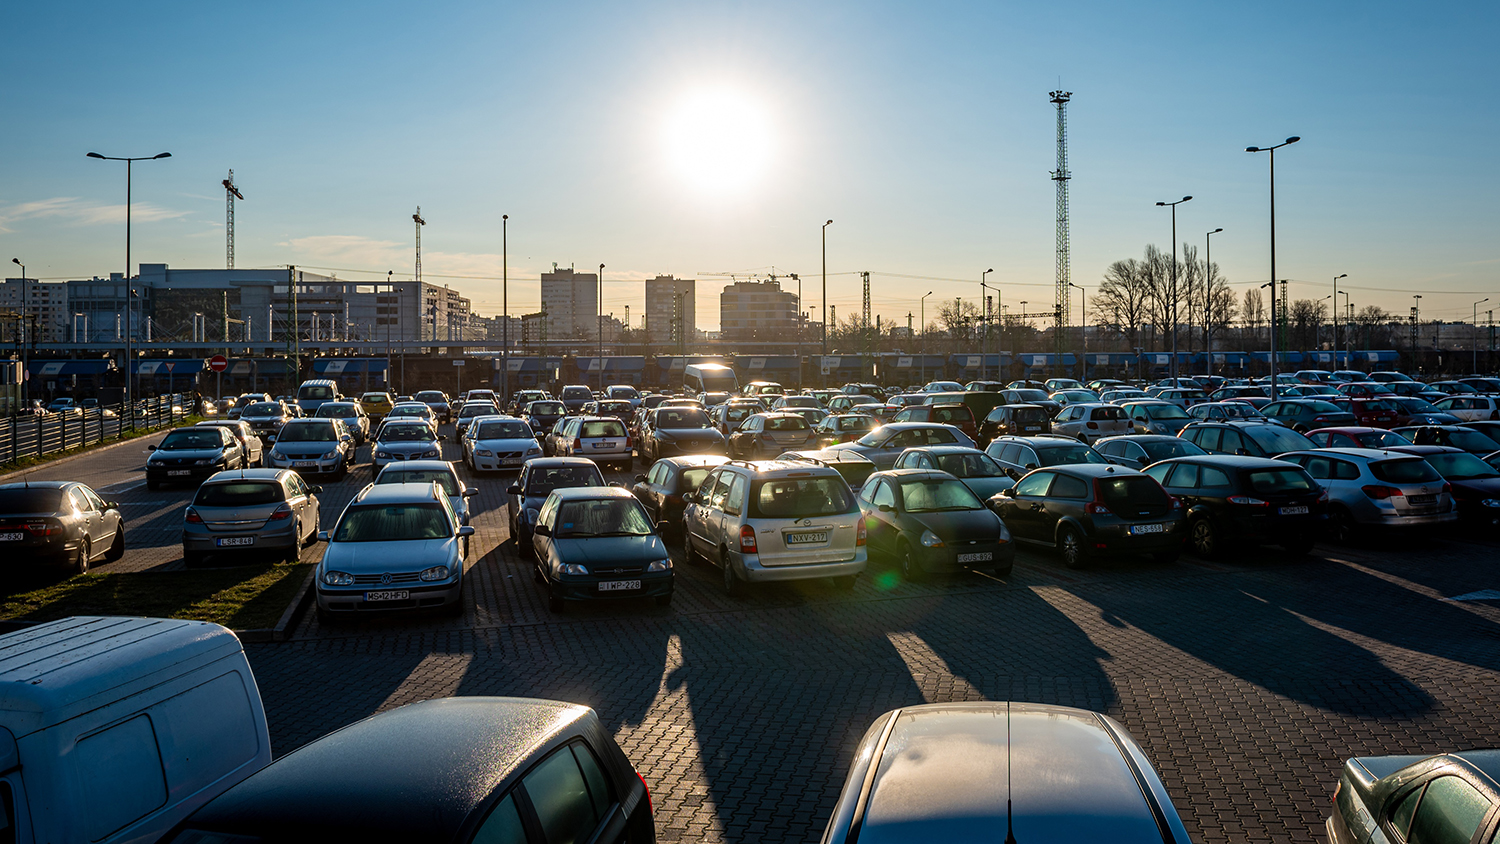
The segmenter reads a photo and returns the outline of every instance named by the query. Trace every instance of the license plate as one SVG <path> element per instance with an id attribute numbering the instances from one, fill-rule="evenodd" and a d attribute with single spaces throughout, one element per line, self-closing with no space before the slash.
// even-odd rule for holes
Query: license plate
<path id="1" fill-rule="evenodd" d="M 20 541 L 25 538 L 25 534 L 21 532 L 8 532 L 6 533 L 0 533 L 0 541 Z"/>
<path id="2" fill-rule="evenodd" d="M 318 464 L 316 461 L 309 461 L 306 460 L 302 461 L 294 461 L 293 466 L 296 468 L 317 468 Z"/>
<path id="3" fill-rule="evenodd" d="M 606 443 L 593 443 L 591 447 L 598 449 L 615 448 L 616 446 L 614 444 L 605 442 Z"/>
<path id="4" fill-rule="evenodd" d="M 524 460 L 519 458 L 508 458 L 501 461 L 502 465 L 510 466 L 523 464 Z"/>
<path id="5" fill-rule="evenodd" d="M 619 591 L 641 589 L 641 580 L 623 580 L 621 581 L 605 581 L 598 584 L 598 591 Z"/>
<path id="6" fill-rule="evenodd" d="M 1040 426 L 1027 426 L 1023 429 L 1026 431 L 1039 431 L 1041 430 Z"/>
<path id="7" fill-rule="evenodd" d="M 403 590 L 393 590 L 389 591 L 367 592 L 364 598 L 366 602 L 395 601 L 406 600 L 410 598 L 409 591 Z"/>
<path id="8" fill-rule="evenodd" d="M 249 546 L 253 545 L 255 541 L 255 537 L 226 537 L 216 538 L 215 543 L 217 547 L 226 547 Z"/>
<path id="9" fill-rule="evenodd" d="M 184 470 L 169 470 L 166 474 L 169 476 L 188 476 L 191 474 L 191 470 L 182 469 Z"/>
<path id="10" fill-rule="evenodd" d="M 1430 505 L 1435 504 L 1437 500 L 1437 494 L 1430 494 L 1428 495 L 1417 495 L 1407 496 L 1408 504 L 1415 506 Z"/>
<path id="11" fill-rule="evenodd" d="M 806 544 L 823 543 L 828 541 L 829 534 L 826 531 L 822 532 L 814 532 L 790 533 L 786 535 L 786 543 L 789 545 Z"/>
<path id="12" fill-rule="evenodd" d="M 1164 531 L 1164 524 L 1144 524 L 1142 525 L 1132 525 L 1130 529 L 1130 533 L 1135 535 L 1161 533 Z"/>
<path id="13" fill-rule="evenodd" d="M 1308 506 L 1297 506 L 1279 507 L 1279 515 L 1297 515 L 1308 514 L 1310 511 Z"/>
<path id="14" fill-rule="evenodd" d="M 957 563 L 963 563 L 989 561 L 993 560 L 993 552 L 981 552 L 977 553 L 957 554 Z"/>

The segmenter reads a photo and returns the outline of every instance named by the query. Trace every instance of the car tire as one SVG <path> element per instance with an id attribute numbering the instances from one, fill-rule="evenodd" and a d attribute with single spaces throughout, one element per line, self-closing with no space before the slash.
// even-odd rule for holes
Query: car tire
<path id="1" fill-rule="evenodd" d="M 1011 576 L 1013 572 L 1013 563 L 1009 565 L 994 567 L 991 571 L 993 576 L 1001 578 L 1007 578 Z"/>
<path id="2" fill-rule="evenodd" d="M 1218 540 L 1218 533 L 1209 517 L 1203 517 L 1193 521 L 1189 529 L 1190 542 L 1194 553 L 1198 556 L 1207 559 L 1214 559 L 1222 553 Z"/>
<path id="3" fill-rule="evenodd" d="M 1342 544 L 1353 544 L 1357 534 L 1358 527 L 1349 511 L 1342 507 L 1335 507 L 1330 510 L 1328 531 L 1333 540 Z"/>
<path id="4" fill-rule="evenodd" d="M 926 573 L 915 559 L 910 544 L 903 541 L 897 547 L 897 560 L 902 579 L 910 583 L 919 583 L 926 579 Z"/>
<path id="5" fill-rule="evenodd" d="M 293 535 L 293 542 L 283 553 L 283 561 L 294 564 L 299 562 L 302 548 L 302 537 L 300 523 L 294 524 Z"/>
<path id="6" fill-rule="evenodd" d="M 743 596 L 745 590 L 742 583 L 734 571 L 727 549 L 721 553 L 721 567 L 725 596 L 732 598 Z"/>
<path id="7" fill-rule="evenodd" d="M 855 589 L 858 579 L 858 575 L 850 575 L 832 578 L 833 582 L 836 589 L 845 592 L 851 592 Z"/>
<path id="8" fill-rule="evenodd" d="M 683 541 L 684 557 L 684 564 L 690 566 L 698 564 L 700 560 L 693 547 L 691 535 L 684 524 L 681 529 Z"/>
<path id="9" fill-rule="evenodd" d="M 659 607 L 666 607 L 670 606 L 673 597 L 672 593 L 660 596 L 656 596 L 654 599 L 655 605 Z"/>
<path id="10" fill-rule="evenodd" d="M 81 540 L 69 567 L 73 573 L 79 575 L 88 573 L 92 554 L 89 539 L 85 537 Z"/>
<path id="11" fill-rule="evenodd" d="M 1082 568 L 1087 563 L 1087 554 L 1077 530 L 1071 527 L 1064 527 L 1059 533 L 1056 545 L 1065 567 L 1072 569 Z"/>

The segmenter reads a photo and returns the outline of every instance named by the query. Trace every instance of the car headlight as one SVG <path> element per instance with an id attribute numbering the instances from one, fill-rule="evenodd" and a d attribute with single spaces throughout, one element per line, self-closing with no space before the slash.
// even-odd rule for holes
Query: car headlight
<path id="1" fill-rule="evenodd" d="M 586 567 L 580 564 L 569 564 L 565 563 L 560 565 L 560 573 L 570 575 L 586 575 L 589 573 Z"/>
<path id="2" fill-rule="evenodd" d="M 195 461 L 195 465 L 201 466 L 205 466 L 212 465 L 215 461 L 211 458 L 207 458 L 205 459 L 199 459 Z"/>
<path id="3" fill-rule="evenodd" d="M 330 451 L 323 455 L 321 459 L 328 460 L 335 459 L 339 456 L 339 452 L 337 449 Z"/>
<path id="4" fill-rule="evenodd" d="M 348 573 L 337 571 L 327 571 L 322 576 L 324 583 L 328 585 L 337 586 L 352 585 L 354 581 L 353 575 Z"/>
<path id="5" fill-rule="evenodd" d="M 485 449 L 476 449 L 475 454 L 478 456 L 488 457 L 492 457 L 493 455 L 492 451 Z"/>
<path id="6" fill-rule="evenodd" d="M 383 451 L 377 451 L 374 456 L 377 458 L 385 459 L 390 457 L 390 453 Z"/>
<path id="7" fill-rule="evenodd" d="M 526 450 L 526 456 L 540 455 L 542 452 L 540 448 L 535 446 L 531 447 Z"/>
<path id="8" fill-rule="evenodd" d="M 422 457 L 427 458 L 437 458 L 440 453 L 437 449 L 432 449 L 428 451 L 422 453 Z"/>
<path id="9" fill-rule="evenodd" d="M 921 544 L 927 547 L 942 547 L 944 544 L 943 540 L 930 530 L 924 530 L 920 540 Z"/>
<path id="10" fill-rule="evenodd" d="M 1500 499 L 1489 498 L 1491 499 L 1485 499 L 1481 501 L 1482 506 L 1493 508 L 1500 508 Z"/>
<path id="11" fill-rule="evenodd" d="M 667 571 L 671 570 L 673 566 L 670 558 L 650 562 L 646 569 L 647 572 L 654 572 Z"/>
<path id="12" fill-rule="evenodd" d="M 440 581 L 448 578 L 450 573 L 448 566 L 444 565 L 440 565 L 423 570 L 419 576 L 422 581 Z"/>

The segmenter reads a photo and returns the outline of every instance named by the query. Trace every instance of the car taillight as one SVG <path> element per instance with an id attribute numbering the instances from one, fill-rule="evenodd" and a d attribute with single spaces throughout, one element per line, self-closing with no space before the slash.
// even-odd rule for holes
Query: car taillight
<path id="1" fill-rule="evenodd" d="M 1378 500 L 1384 500 L 1393 497 L 1400 497 L 1404 495 L 1400 489 L 1388 486 L 1380 485 L 1367 485 L 1362 487 L 1362 492 L 1370 498 Z"/>
<path id="2" fill-rule="evenodd" d="M 1085 505 L 1085 513 L 1092 515 L 1109 515 L 1112 511 L 1105 505 L 1096 501 L 1091 501 Z"/>
<path id="3" fill-rule="evenodd" d="M 1453 494 L 1453 489 L 1450 483 L 1445 482 L 1442 487 L 1441 492 L 1443 494 Z"/>
<path id="4" fill-rule="evenodd" d="M 1315 422 L 1322 423 L 1327 421 L 1327 417 L 1322 415 L 1314 417 L 1313 421 Z"/>
<path id="5" fill-rule="evenodd" d="M 26 530 L 36 536 L 47 536 L 61 529 L 55 523 L 48 521 L 32 522 L 26 524 Z"/>
<path id="6" fill-rule="evenodd" d="M 643 787 L 648 804 L 648 809 L 654 812 L 654 808 L 649 788 L 643 777 L 638 771 L 637 776 Z"/>
<path id="7" fill-rule="evenodd" d="M 633 447 L 631 438 L 628 434 L 625 439 L 625 446 L 628 450 Z"/>
<path id="8" fill-rule="evenodd" d="M 1269 502 L 1256 498 L 1248 496 L 1232 496 L 1227 499 L 1231 503 L 1242 506 L 1247 506 L 1264 507 L 1269 506 Z"/>
<path id="9" fill-rule="evenodd" d="M 865 546 L 867 541 L 867 527 L 864 519 L 861 518 L 857 527 L 856 540 L 856 546 Z"/>
<path id="10" fill-rule="evenodd" d="M 274 510 L 270 516 L 270 520 L 284 520 L 290 518 L 293 513 L 288 503 L 282 503 Z"/>
<path id="11" fill-rule="evenodd" d="M 578 450 L 582 450 L 582 445 L 581 438 L 575 438 L 573 444 L 573 448 Z"/>
<path id="12" fill-rule="evenodd" d="M 196 510 L 191 507 L 187 509 L 185 516 L 185 520 L 187 523 L 198 524 L 202 524 L 203 520 Z"/>
<path id="13" fill-rule="evenodd" d="M 758 553 L 758 549 L 753 527 L 749 525 L 742 525 L 740 532 L 740 548 L 743 553 Z"/>
<path id="14" fill-rule="evenodd" d="M 1330 496 L 1328 490 L 1324 488 L 1320 488 L 1320 494 L 1318 499 L 1319 503 L 1325 504 L 1330 501 Z"/>
<path id="15" fill-rule="evenodd" d="M 1175 496 L 1169 496 L 1171 503 L 1171 508 L 1175 510 L 1179 510 L 1184 508 L 1183 500 Z"/>

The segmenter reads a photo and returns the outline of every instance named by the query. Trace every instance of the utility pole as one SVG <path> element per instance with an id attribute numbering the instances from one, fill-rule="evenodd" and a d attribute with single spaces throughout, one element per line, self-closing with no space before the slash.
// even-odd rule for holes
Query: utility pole
<path id="1" fill-rule="evenodd" d="M 235 265 L 235 199 L 245 199 L 235 184 L 233 170 L 229 169 L 227 178 L 221 182 L 226 191 L 226 230 L 227 246 L 226 263 L 228 269 L 233 269 Z"/>
<path id="2" fill-rule="evenodd" d="M 984 331 L 981 342 L 981 361 L 979 379 L 984 380 L 987 376 L 987 360 L 990 318 L 991 314 L 990 302 L 991 298 L 988 294 L 987 275 L 993 272 L 993 267 L 981 272 L 981 284 L 983 304 Z"/>
<path id="3" fill-rule="evenodd" d="M 1205 367 L 1205 375 L 1211 376 L 1213 364 L 1212 345 L 1212 315 L 1214 291 L 1212 282 L 1213 278 L 1213 266 L 1211 260 L 1211 236 L 1224 230 L 1220 227 L 1206 234 L 1206 247 L 1204 271 L 1205 283 L 1205 354 L 1206 358 Z"/>
<path id="4" fill-rule="evenodd" d="M 604 387 L 604 361 L 602 351 L 603 340 L 602 321 L 603 314 L 602 307 L 602 294 L 603 272 L 606 264 L 600 263 L 597 281 L 598 293 L 596 300 L 597 332 L 598 353 L 597 362 L 599 370 L 599 385 L 601 392 Z"/>
<path id="5" fill-rule="evenodd" d="M 823 311 L 822 330 L 822 353 L 825 357 L 828 353 L 828 327 L 829 309 L 827 299 L 827 273 L 826 250 L 826 228 L 834 222 L 829 218 L 822 227 L 822 307 Z"/>
<path id="6" fill-rule="evenodd" d="M 502 400 L 509 401 L 508 376 L 508 356 L 510 351 L 508 332 L 509 325 L 508 308 L 508 215 L 502 215 L 502 369 Z"/>
<path id="7" fill-rule="evenodd" d="M 285 344 L 288 389 L 295 391 L 297 384 L 297 379 L 300 372 L 300 340 L 298 328 L 299 317 L 298 313 L 297 294 L 301 273 L 295 270 L 295 266 L 288 266 L 288 317 L 286 321 Z"/>

